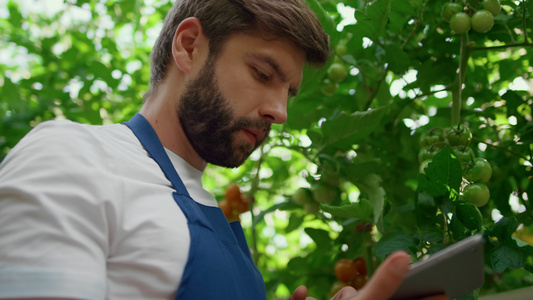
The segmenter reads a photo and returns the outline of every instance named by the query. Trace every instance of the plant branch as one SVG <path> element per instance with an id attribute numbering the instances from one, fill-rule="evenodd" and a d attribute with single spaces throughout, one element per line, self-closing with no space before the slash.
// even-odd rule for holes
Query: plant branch
<path id="1" fill-rule="evenodd" d="M 254 209 L 254 201 L 250 201 L 249 205 L 250 205 L 251 222 L 252 224 L 251 229 L 252 243 L 252 247 L 253 251 L 252 251 L 254 263 L 257 264 L 260 255 L 258 250 L 257 243 L 257 233 L 254 220 L 255 220 Z M 253 199 L 255 199 L 255 195 L 259 189 L 260 175 L 260 171 L 263 160 L 265 155 L 264 148 L 264 143 L 260 150 L 261 154 L 259 159 L 256 163 L 256 169 L 257 171 L 255 175 L 252 179 L 252 183 L 250 193 Z"/>
<path id="2" fill-rule="evenodd" d="M 489 143 L 485 141 L 475 137 L 472 137 L 472 140 L 478 142 L 478 143 L 482 143 L 493 148 L 507 152 L 515 156 L 525 160 L 533 164 L 533 160 L 532 159 L 522 155 L 523 154 L 510 150 L 506 147 L 494 144 Z"/>
<path id="3" fill-rule="evenodd" d="M 528 42 L 527 28 L 526 17 L 527 12 L 526 9 L 526 4 L 525 0 L 522 0 L 522 23 L 524 35 L 524 43 L 528 43 L 529 45 L 533 45 L 533 44 L 529 43 Z"/>
<path id="4" fill-rule="evenodd" d="M 468 38 L 467 34 L 461 34 L 460 57 L 460 61 L 456 79 L 452 91 L 452 101 L 451 124 L 453 126 L 457 125 L 460 123 L 462 95 L 462 86 L 466 76 L 467 64 L 471 54 L 471 51 L 468 45 Z"/>
<path id="5" fill-rule="evenodd" d="M 474 47 L 470 48 L 470 51 L 480 51 L 501 50 L 505 50 L 509 48 L 520 47 L 533 47 L 533 43 L 525 42 L 521 42 L 523 43 L 516 43 L 501 45 L 497 46 L 479 47 Z"/>

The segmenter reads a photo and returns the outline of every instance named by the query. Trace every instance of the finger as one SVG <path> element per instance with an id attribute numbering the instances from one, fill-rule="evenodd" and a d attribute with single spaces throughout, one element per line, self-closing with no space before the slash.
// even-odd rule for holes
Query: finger
<path id="1" fill-rule="evenodd" d="M 348 299 L 357 295 L 358 294 L 356 290 L 353 287 L 349 286 L 345 286 L 347 287 L 343 287 L 339 292 L 337 292 L 331 300 L 341 300 Z"/>
<path id="2" fill-rule="evenodd" d="M 306 300 L 307 295 L 308 291 L 307 287 L 303 285 L 302 285 L 298 287 L 297 287 L 289 299 L 290 300 Z"/>
<path id="3" fill-rule="evenodd" d="M 360 290 L 361 299 L 387 299 L 394 295 L 394 294 L 399 287 L 405 276 L 408 272 L 411 263 L 411 259 L 408 253 L 402 251 L 398 251 L 391 254 L 378 268 L 372 277 L 361 291 Z"/>

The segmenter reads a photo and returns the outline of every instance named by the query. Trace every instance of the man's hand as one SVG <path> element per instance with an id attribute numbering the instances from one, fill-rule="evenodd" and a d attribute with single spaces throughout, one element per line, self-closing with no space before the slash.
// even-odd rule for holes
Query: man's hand
<path id="1" fill-rule="evenodd" d="M 407 273 L 408 273 L 411 262 L 409 254 L 399 251 L 390 255 L 379 267 L 363 289 L 357 292 L 351 287 L 346 287 L 340 290 L 331 300 L 385 300 L 390 298 L 396 292 Z M 307 288 L 304 286 L 300 286 L 295 291 L 289 300 L 312 300 L 315 298 L 307 297 Z M 445 295 L 438 295 L 425 298 L 423 300 L 446 300 L 450 298 Z"/>

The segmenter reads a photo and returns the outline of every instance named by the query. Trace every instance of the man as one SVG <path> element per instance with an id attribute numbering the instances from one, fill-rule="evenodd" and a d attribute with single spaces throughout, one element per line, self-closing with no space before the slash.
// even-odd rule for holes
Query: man
<path id="1" fill-rule="evenodd" d="M 9 154 L 0 167 L 0 298 L 33 299 L 265 299 L 266 293 L 262 278 L 252 261 L 239 222 L 227 223 L 214 198 L 201 187 L 201 177 L 207 163 L 228 167 L 239 166 L 267 137 L 271 124 L 286 122 L 286 98 L 297 93 L 305 63 L 321 65 L 327 61 L 329 50 L 328 39 L 312 11 L 299 0 L 178 0 L 166 18 L 162 32 L 153 49 L 151 87 L 141 112 L 123 125 L 91 126 L 65 121 L 44 122 L 28 134 Z M 384 299 L 390 297 L 408 270 L 409 255 L 396 252 L 385 262 L 365 289 L 358 296 L 353 289 L 343 289 L 335 298 Z M 291 299 L 306 299 L 306 287 L 299 287 Z"/>

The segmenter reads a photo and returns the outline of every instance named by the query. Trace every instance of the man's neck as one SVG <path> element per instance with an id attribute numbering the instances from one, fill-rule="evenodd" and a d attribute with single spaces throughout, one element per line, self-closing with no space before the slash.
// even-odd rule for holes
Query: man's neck
<path id="1" fill-rule="evenodd" d="M 140 111 L 140 114 L 146 118 L 156 133 L 163 146 L 167 149 L 173 152 L 198 170 L 204 171 L 207 165 L 206 161 L 202 159 L 194 149 L 188 139 L 181 125 L 177 111 L 177 99 L 172 99 L 171 97 L 177 98 L 176 94 L 172 94 L 163 83 L 153 92 Z"/>

